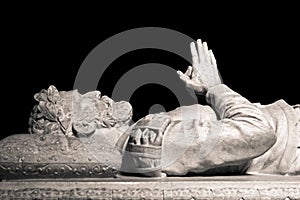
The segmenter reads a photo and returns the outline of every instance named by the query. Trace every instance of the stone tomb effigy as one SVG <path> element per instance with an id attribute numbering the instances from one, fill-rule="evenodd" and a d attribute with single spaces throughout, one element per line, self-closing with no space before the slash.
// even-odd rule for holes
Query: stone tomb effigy
<path id="1" fill-rule="evenodd" d="M 264 175 L 260 174 L 254 175 L 246 175 L 244 168 L 250 166 L 243 164 L 227 168 L 214 170 L 209 173 L 188 173 L 184 175 L 175 175 L 163 168 L 162 158 L 164 143 L 163 138 L 158 138 L 169 131 L 168 127 L 172 124 L 172 117 L 159 114 L 147 116 L 133 125 L 129 124 L 132 114 L 132 108 L 128 102 L 116 102 L 105 96 L 101 96 L 99 91 L 92 92 L 82 95 L 75 91 L 59 92 L 52 86 L 47 90 L 43 90 L 34 96 L 38 103 L 33 109 L 29 122 L 29 134 L 20 134 L 12 135 L 0 141 L 0 174 L 1 178 L 0 189 L 1 199 L 300 199 L 300 176 Z M 143 132 L 150 131 L 148 143 L 137 143 L 136 136 L 139 131 Z M 220 176 L 223 169 L 225 173 Z M 151 138 L 154 134 L 155 139 Z"/>

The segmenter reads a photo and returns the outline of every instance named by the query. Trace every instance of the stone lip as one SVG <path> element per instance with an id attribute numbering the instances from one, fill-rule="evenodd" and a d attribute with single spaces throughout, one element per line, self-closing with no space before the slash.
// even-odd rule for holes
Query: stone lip
<path id="1" fill-rule="evenodd" d="M 121 153 L 114 147 L 106 143 L 101 136 L 96 134 L 87 138 L 68 137 L 64 135 L 60 135 L 44 134 L 40 135 L 36 134 L 18 134 L 7 137 L 0 141 L 0 178 L 8 180 L 11 179 L 52 178 L 91 178 L 114 177 L 119 170 L 121 165 L 122 159 Z"/>
<path id="2" fill-rule="evenodd" d="M 0 197 L 3 199 L 11 199 L 15 198 L 24 199 L 45 199 L 49 198 L 58 199 L 300 199 L 300 180 L 296 177 L 270 176 L 250 176 L 225 176 L 203 177 L 177 177 L 155 178 L 147 178 L 125 177 L 96 179 L 74 179 L 54 180 L 14 181 L 0 182 Z"/>

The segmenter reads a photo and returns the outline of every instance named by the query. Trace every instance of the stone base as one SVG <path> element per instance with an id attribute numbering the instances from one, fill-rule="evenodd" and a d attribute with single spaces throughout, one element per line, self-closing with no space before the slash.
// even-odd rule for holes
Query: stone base
<path id="1" fill-rule="evenodd" d="M 176 177 L 154 178 L 123 177 L 99 179 L 63 180 L 56 179 L 54 180 L 38 180 L 6 181 L 0 182 L 0 193 L 1 199 L 300 199 L 300 177 L 263 176 L 247 175 L 249 176 L 225 176 L 203 177 Z"/>

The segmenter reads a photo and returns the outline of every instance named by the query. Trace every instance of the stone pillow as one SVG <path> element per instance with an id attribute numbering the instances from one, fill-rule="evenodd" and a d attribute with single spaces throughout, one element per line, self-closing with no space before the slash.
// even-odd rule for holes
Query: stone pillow
<path id="1" fill-rule="evenodd" d="M 114 177 L 119 170 L 122 158 L 120 152 L 112 146 L 102 141 L 103 137 L 99 134 L 95 134 L 87 138 L 67 137 L 63 135 L 43 134 L 44 135 L 32 134 L 16 134 L 8 137 L 0 141 L 0 179 L 28 179 L 51 178 L 97 178 Z"/>

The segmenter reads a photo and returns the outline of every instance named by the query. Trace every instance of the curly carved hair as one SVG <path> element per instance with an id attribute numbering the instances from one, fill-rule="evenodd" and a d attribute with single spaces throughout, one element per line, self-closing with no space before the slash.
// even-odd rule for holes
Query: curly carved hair
<path id="1" fill-rule="evenodd" d="M 106 96 L 101 97 L 101 93 L 98 91 L 94 91 L 81 95 L 77 90 L 67 91 L 58 91 L 54 86 L 50 86 L 47 90 L 42 90 L 34 96 L 35 100 L 39 103 L 35 105 L 31 113 L 29 121 L 29 132 L 39 134 L 64 134 L 68 136 L 78 135 L 87 136 L 93 133 L 98 128 L 104 128 L 128 126 L 132 116 L 132 108 L 130 104 L 124 101 L 116 102 Z"/>

